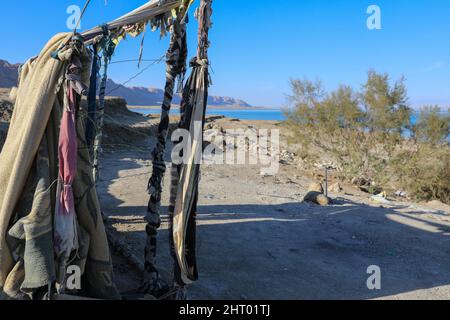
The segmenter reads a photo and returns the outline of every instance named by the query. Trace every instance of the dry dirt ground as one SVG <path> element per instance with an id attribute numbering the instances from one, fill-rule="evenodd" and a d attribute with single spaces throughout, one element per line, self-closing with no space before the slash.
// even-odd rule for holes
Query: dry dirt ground
<path id="1" fill-rule="evenodd" d="M 333 194 L 334 203 L 326 208 L 301 202 L 312 180 L 291 164 L 282 164 L 278 175 L 271 177 L 260 176 L 260 166 L 239 166 L 227 165 L 203 166 L 200 191 L 198 227 L 198 253 L 200 280 L 189 288 L 189 298 L 194 299 L 450 299 L 450 208 L 439 203 L 417 204 L 405 201 L 392 201 L 388 204 L 379 205 L 369 202 L 370 196 L 348 185 L 341 193 Z M 145 239 L 144 219 L 148 197 L 146 188 L 151 172 L 150 152 L 156 140 L 150 137 L 144 138 L 144 129 L 157 123 L 157 119 L 123 115 L 117 121 L 127 123 L 130 135 L 123 134 L 119 143 L 111 142 L 102 159 L 102 173 L 99 192 L 104 211 L 108 215 L 114 235 L 132 254 L 142 265 Z M 158 262 L 164 278 L 170 280 L 171 261 L 168 245 L 167 216 L 163 215 L 164 222 L 159 235 Z M 116 273 L 118 284 L 123 292 L 139 285 L 139 273 L 132 271 L 124 259 L 116 256 Z M 381 268 L 381 290 L 370 291 L 367 287 L 367 268 L 374 264 Z M 263 127 L 275 127 L 274 122 L 249 122 L 220 119 L 215 122 L 220 126 Z M 166 212 L 168 201 L 169 180 L 166 176 L 163 204 Z M 135 139 L 137 135 L 141 135 L 144 139 Z M 109 128 L 111 136 L 115 129 Z"/>

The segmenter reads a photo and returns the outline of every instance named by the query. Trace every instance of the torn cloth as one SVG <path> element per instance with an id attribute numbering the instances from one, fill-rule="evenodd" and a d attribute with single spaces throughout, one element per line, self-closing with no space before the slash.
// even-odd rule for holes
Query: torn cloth
<path id="1" fill-rule="evenodd" d="M 54 242 L 55 253 L 59 263 L 60 275 L 59 282 L 64 285 L 65 274 L 65 270 L 71 256 L 72 252 L 78 250 L 78 236 L 77 223 L 72 185 L 77 173 L 77 156 L 78 150 L 76 126 L 76 114 L 77 99 L 75 95 L 75 91 L 72 87 L 70 80 L 66 88 L 66 92 L 65 96 L 67 105 L 64 108 L 61 120 L 58 151 L 59 161 L 59 179 L 57 197 L 58 204 L 55 213 L 55 219 Z"/>
<path id="2" fill-rule="evenodd" d="M 172 166 L 171 193 L 169 211 L 171 223 L 171 241 L 172 253 L 176 261 L 175 270 L 175 280 L 180 285 L 189 284 L 198 279 L 198 274 L 196 256 L 196 221 L 200 167 L 198 160 L 203 150 L 203 131 L 208 93 L 209 82 L 208 60 L 192 59 L 191 64 L 193 70 L 185 86 L 181 107 L 181 121 L 178 128 L 188 130 L 192 138 L 190 147 L 191 151 L 184 164 Z M 200 136 L 195 136 L 195 133 L 200 133 Z"/>
<path id="3" fill-rule="evenodd" d="M 6 242 L 7 233 L 12 220 L 22 218 L 17 216 L 16 207 L 24 193 L 26 187 L 31 185 L 26 183 L 30 178 L 30 174 L 45 132 L 56 97 L 58 84 L 63 74 L 64 64 L 51 58 L 51 53 L 70 37 L 66 34 L 61 34 L 54 37 L 45 47 L 38 58 L 25 64 L 22 70 L 15 106 L 6 142 L 0 156 L 0 287 L 4 287 L 5 283 L 17 260 L 13 258 L 12 253 Z M 47 226 L 42 228 L 35 234 L 32 226 L 37 219 L 41 221 L 46 220 L 39 218 L 47 214 L 46 210 L 47 204 L 40 200 L 47 194 L 35 193 L 35 202 L 34 209 L 29 207 L 30 213 L 22 212 L 29 217 L 24 224 L 24 232 L 30 231 L 27 238 L 35 241 L 40 236 L 51 231 L 51 223 L 45 222 Z M 37 204 L 42 204 L 41 209 Z"/>
<path id="4" fill-rule="evenodd" d="M 64 91 L 62 86 L 69 59 L 54 60 L 50 55 L 70 40 L 71 34 L 59 34 L 51 39 L 36 59 L 25 64 L 22 70 L 15 106 L 7 139 L 0 156 L 0 294 L 13 299 L 24 298 L 22 295 L 34 292 L 54 281 L 57 262 L 54 257 L 53 238 L 54 228 L 52 218 L 57 204 L 56 193 L 56 183 L 58 179 L 58 139 L 64 103 Z M 85 147 L 83 122 L 77 119 L 77 133 L 79 149 L 77 155 L 77 174 L 72 184 L 74 204 L 80 232 L 78 238 L 80 245 L 79 253 L 73 263 L 81 268 L 83 276 L 83 288 L 90 297 L 105 299 L 120 298 L 113 282 L 111 259 L 97 195 L 93 183 L 89 154 Z M 82 78 L 87 84 L 89 81 L 89 60 L 84 58 Z M 69 58 L 70 51 L 63 53 Z"/>

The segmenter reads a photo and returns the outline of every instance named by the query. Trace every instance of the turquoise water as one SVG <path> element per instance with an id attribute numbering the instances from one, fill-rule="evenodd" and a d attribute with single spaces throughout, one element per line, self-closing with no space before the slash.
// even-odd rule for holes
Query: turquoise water
<path id="1" fill-rule="evenodd" d="M 280 121 L 287 120 L 282 110 L 274 109 L 258 109 L 244 110 L 240 109 L 236 110 L 230 109 L 207 109 L 207 115 L 222 115 L 226 117 L 231 118 L 243 120 L 267 120 Z M 145 114 L 145 115 L 154 114 L 160 114 L 160 109 L 136 109 L 130 108 L 132 111 Z M 176 114 L 179 112 L 178 109 L 174 109 L 172 114 Z"/>
<path id="2" fill-rule="evenodd" d="M 282 110 L 278 109 L 235 109 L 207 109 L 207 115 L 222 115 L 231 118 L 243 120 L 263 120 L 282 121 L 287 120 Z M 131 108 L 132 111 L 145 114 L 146 115 L 153 114 L 157 115 L 160 114 L 160 109 L 135 109 Z M 413 113 L 411 117 L 411 123 L 413 124 L 417 123 L 418 113 Z M 171 114 L 176 114 L 179 112 L 178 109 L 174 109 Z"/>

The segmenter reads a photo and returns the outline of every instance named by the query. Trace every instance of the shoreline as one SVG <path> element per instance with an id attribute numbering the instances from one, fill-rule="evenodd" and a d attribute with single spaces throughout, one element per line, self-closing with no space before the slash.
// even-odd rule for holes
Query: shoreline
<path id="1" fill-rule="evenodd" d="M 288 119 L 285 116 L 285 115 L 281 109 L 266 109 L 258 108 L 260 109 L 250 108 L 228 108 L 208 107 L 206 111 L 206 116 L 222 116 L 231 119 L 235 121 L 238 120 L 242 121 L 244 120 L 267 121 L 265 120 L 282 122 Z M 161 111 L 160 107 L 140 107 L 136 108 L 131 106 L 126 107 L 131 111 L 145 116 L 154 115 L 160 115 Z M 179 112 L 180 108 L 175 106 L 172 110 L 174 115 Z"/>
<path id="2" fill-rule="evenodd" d="M 256 107 L 252 106 L 248 107 L 242 106 L 207 106 L 207 109 L 214 110 L 241 110 L 252 111 L 266 111 L 264 110 L 273 111 L 282 111 L 282 109 L 280 108 L 266 107 Z M 161 106 L 139 106 L 127 105 L 127 108 L 131 110 L 135 109 L 150 110 L 156 110 L 161 109 Z M 173 105 L 171 109 L 174 110 L 180 109 L 180 105 Z"/>

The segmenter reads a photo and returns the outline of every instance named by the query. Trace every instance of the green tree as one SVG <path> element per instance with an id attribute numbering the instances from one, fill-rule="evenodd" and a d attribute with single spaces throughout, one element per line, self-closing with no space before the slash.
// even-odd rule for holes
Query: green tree
<path id="1" fill-rule="evenodd" d="M 415 136 L 419 141 L 435 145 L 449 142 L 447 141 L 450 134 L 450 116 L 446 114 L 442 113 L 440 107 L 436 106 L 426 106 L 421 109 L 417 123 L 413 126 L 413 132 Z"/>
<path id="2" fill-rule="evenodd" d="M 364 118 L 364 114 L 360 107 L 360 100 L 357 93 L 349 86 L 342 85 L 335 91 L 331 92 L 322 104 L 323 112 L 328 115 L 327 121 L 335 128 L 352 129 L 358 129 L 362 126 Z"/>
<path id="3" fill-rule="evenodd" d="M 381 74 L 374 71 L 369 71 L 367 81 L 363 87 L 362 99 L 366 109 L 368 126 L 371 131 L 378 131 L 386 133 L 397 133 L 401 134 L 404 130 L 410 128 L 410 124 L 411 110 L 408 104 L 407 90 L 405 84 L 405 77 L 401 78 L 391 86 L 388 74 Z"/>
<path id="4" fill-rule="evenodd" d="M 305 125 L 313 125 L 317 120 L 317 106 L 321 104 L 326 94 L 320 81 L 313 82 L 307 79 L 291 79 L 290 83 L 292 94 L 288 99 L 293 107 L 288 113 L 288 117 L 295 123 Z"/>
<path id="5" fill-rule="evenodd" d="M 336 166 L 336 176 L 351 181 L 364 181 L 364 186 L 369 192 L 405 190 L 413 197 L 424 200 L 438 199 L 450 204 L 450 146 L 447 142 L 449 131 L 449 116 L 443 116 L 438 107 L 429 107 L 422 110 L 418 123 L 412 129 L 418 139 L 406 139 L 400 134 L 406 129 L 411 129 L 410 122 L 411 111 L 408 105 L 407 92 L 403 78 L 391 85 L 387 74 L 381 74 L 371 71 L 360 93 L 348 86 L 342 85 L 335 91 L 328 93 L 323 90 L 320 81 L 313 82 L 306 79 L 300 80 L 291 80 L 292 94 L 290 100 L 292 107 L 287 113 L 291 137 L 290 141 L 300 146 L 299 153 L 305 165 L 314 170 L 318 162 L 331 160 Z"/>

